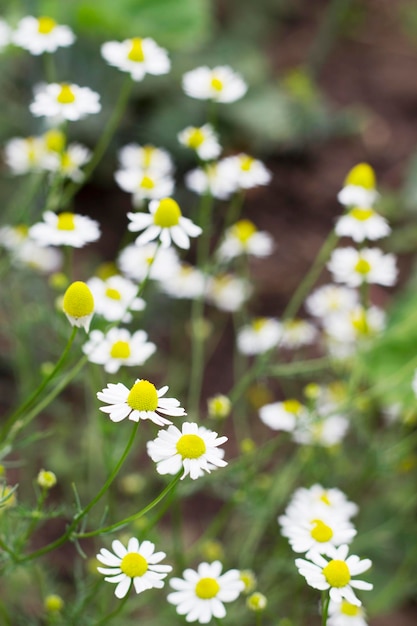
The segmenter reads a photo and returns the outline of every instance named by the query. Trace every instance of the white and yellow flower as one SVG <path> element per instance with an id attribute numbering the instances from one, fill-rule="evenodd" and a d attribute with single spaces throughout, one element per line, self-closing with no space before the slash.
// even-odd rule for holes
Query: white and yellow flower
<path id="1" fill-rule="evenodd" d="M 142 311 L 145 307 L 144 299 L 135 297 L 138 290 L 137 285 L 128 279 L 119 275 L 113 275 L 105 280 L 95 277 L 88 280 L 88 284 L 94 296 L 96 304 L 96 313 L 103 316 L 106 320 L 112 322 L 117 321 L 130 322 L 132 318 L 130 311 Z"/>
<path id="2" fill-rule="evenodd" d="M 282 336 L 280 342 L 280 346 L 290 349 L 296 349 L 313 343 L 317 337 L 317 329 L 311 322 L 301 319 L 295 318 L 293 319 L 289 319 L 282 322 Z"/>
<path id="3" fill-rule="evenodd" d="M 294 493 L 285 511 L 285 515 L 296 522 L 302 518 L 307 518 L 313 510 L 315 516 L 320 517 L 336 516 L 343 520 L 348 520 L 358 513 L 358 506 L 354 503 L 348 500 L 344 492 L 336 488 L 326 488 L 318 484 L 314 484 L 310 488 L 300 487 Z"/>
<path id="4" fill-rule="evenodd" d="M 209 124 L 206 124 L 200 127 L 195 127 L 189 126 L 182 130 L 178 135 L 178 139 L 181 144 L 195 151 L 199 158 L 204 161 L 216 159 L 221 154 L 221 147 L 218 140 L 218 136 L 213 127 Z"/>
<path id="5" fill-rule="evenodd" d="M 328 626 L 368 626 L 365 612 L 362 606 L 358 606 L 351 603 L 344 599 L 340 602 L 336 602 L 332 600 L 329 602 L 328 618 L 327 622 Z"/>
<path id="6" fill-rule="evenodd" d="M 223 311 L 230 312 L 238 311 L 246 300 L 251 296 L 252 288 L 249 282 L 231 273 L 224 273 L 214 276 L 208 276 L 206 284 L 206 291 L 205 295 L 208 302 Z"/>
<path id="7" fill-rule="evenodd" d="M 137 379 L 132 387 L 129 390 L 124 384 L 120 383 L 115 384 L 109 383 L 105 389 L 97 393 L 98 399 L 110 406 L 99 407 L 101 411 L 108 414 L 112 421 L 117 422 L 124 420 L 126 418 L 135 422 L 149 419 L 158 425 L 162 426 L 171 424 L 173 423 L 159 414 L 173 416 L 182 416 L 186 415 L 185 410 L 180 406 L 180 402 L 173 398 L 163 398 L 170 387 L 165 386 L 158 390 L 153 383 L 143 379 Z"/>
<path id="8" fill-rule="evenodd" d="M 192 299 L 201 298 L 205 292 L 206 279 L 204 274 L 197 268 L 187 263 L 181 263 L 178 267 L 176 272 L 171 275 L 166 279 L 160 280 L 161 289 L 172 298 L 181 299 Z"/>
<path id="9" fill-rule="evenodd" d="M 62 306 L 64 312 L 71 325 L 75 327 L 83 327 L 88 334 L 91 321 L 94 314 L 94 298 L 87 284 L 81 281 L 76 281 L 71 283 L 64 294 Z"/>
<path id="10" fill-rule="evenodd" d="M 175 186 L 173 178 L 169 173 L 159 171 L 155 169 L 148 169 L 144 170 L 136 169 L 121 169 L 115 172 L 115 180 L 121 189 L 129 193 L 133 194 L 133 203 L 140 206 L 143 200 L 153 200 L 163 198 L 172 194 Z"/>
<path id="11" fill-rule="evenodd" d="M 166 50 L 157 45 L 155 41 L 149 37 L 145 38 L 134 37 L 121 42 L 113 41 L 104 43 L 101 48 L 101 53 L 104 59 L 111 65 L 122 71 L 129 73 L 134 81 L 142 81 L 146 74 L 159 75 L 168 73 L 170 69 L 170 61 Z"/>
<path id="12" fill-rule="evenodd" d="M 202 167 L 191 170 L 185 176 L 185 184 L 191 190 L 200 195 L 209 194 L 216 198 L 223 200 L 228 199 L 236 190 L 236 185 L 234 179 L 230 176 L 229 167 L 224 165 L 224 160 L 214 163 L 206 164 L 204 168 Z"/>
<path id="13" fill-rule="evenodd" d="M 240 154 L 228 157 L 222 160 L 222 164 L 229 176 L 234 182 L 236 189 L 249 189 L 261 185 L 268 185 L 272 177 L 271 173 L 262 162 L 246 154 L 242 153 Z"/>
<path id="14" fill-rule="evenodd" d="M 220 260 L 228 260 L 244 254 L 248 254 L 260 258 L 266 257 L 272 253 L 274 246 L 273 237 L 268 233 L 263 231 L 259 231 L 253 222 L 247 219 L 242 219 L 226 230 L 225 236 L 223 241 L 220 245 L 217 254 Z"/>
<path id="15" fill-rule="evenodd" d="M 12 263 L 17 266 L 24 266 L 48 274 L 58 271 L 62 265 L 62 256 L 61 251 L 49 246 L 43 247 L 28 237 L 29 231 L 28 227 L 24 225 L 19 226 L 7 226 L 0 228 L 0 245 L 7 249 L 10 254 Z"/>
<path id="16" fill-rule="evenodd" d="M 379 194 L 376 189 L 376 177 L 373 169 L 368 163 L 359 163 L 349 171 L 344 182 L 344 186 L 337 196 L 340 203 L 346 206 L 369 208 L 378 200 Z"/>
<path id="17" fill-rule="evenodd" d="M 172 173 L 174 168 L 172 159 L 170 155 L 165 149 L 159 148 L 149 144 L 143 145 L 132 143 L 121 148 L 118 153 L 118 157 L 122 170 L 135 170 L 155 172 L 163 176 Z"/>
<path id="18" fill-rule="evenodd" d="M 306 407 L 296 399 L 288 399 L 284 401 L 267 404 L 263 406 L 259 409 L 259 416 L 262 422 L 273 430 L 280 430 L 288 432 L 293 432 L 295 429 L 299 420 L 304 419 L 308 416 L 308 411 Z"/>
<path id="19" fill-rule="evenodd" d="M 16 137 L 9 140 L 6 144 L 4 150 L 4 155 L 6 163 L 13 174 L 18 175 L 26 174 L 32 172 L 41 171 L 43 168 L 43 161 L 45 153 L 45 146 L 41 137 L 34 137 L 20 138 Z"/>
<path id="20" fill-rule="evenodd" d="M 344 215 L 338 218 L 335 228 L 336 234 L 341 237 L 345 236 L 350 237 L 356 242 L 362 242 L 367 239 L 370 240 L 376 240 L 388 236 L 392 230 L 385 218 L 380 215 L 373 209 L 369 207 L 365 208 L 361 207 L 353 207 Z"/>
<path id="21" fill-rule="evenodd" d="M 276 320 L 272 318 L 261 317 L 253 320 L 251 324 L 243 327 L 238 331 L 237 338 L 237 346 L 239 351 L 243 354 L 250 355 L 261 354 L 277 346 L 282 336 L 282 325 Z"/>
<path id="22" fill-rule="evenodd" d="M 113 553 L 103 547 L 96 556 L 97 560 L 105 566 L 97 568 L 100 573 L 105 575 L 105 581 L 116 584 L 115 596 L 120 599 L 126 596 L 132 584 L 137 594 L 149 589 L 155 588 L 160 589 L 164 586 L 164 578 L 173 570 L 170 565 L 159 564 L 167 555 L 163 552 L 155 552 L 155 544 L 147 540 L 140 542 L 134 536 L 128 540 L 127 549 L 118 539 L 112 542 Z"/>
<path id="23" fill-rule="evenodd" d="M 70 179 L 76 182 L 81 182 L 84 177 L 84 173 L 81 168 L 89 162 L 91 158 L 91 151 L 84 146 L 78 143 L 73 143 L 61 152 L 49 150 L 43 160 L 43 165 L 46 170 L 56 173 L 59 173 L 61 177 Z"/>
<path id="24" fill-rule="evenodd" d="M 309 551 L 316 551 L 322 554 L 327 554 L 329 549 L 345 544 L 350 544 L 357 532 L 349 520 L 345 520 L 341 518 L 336 514 L 327 513 L 327 515 L 320 514 L 313 509 L 296 519 L 292 516 L 283 515 L 277 519 L 281 527 L 281 534 L 287 538 L 294 552 L 301 553 L 305 553 Z"/>
<path id="25" fill-rule="evenodd" d="M 102 108 L 99 101 L 100 96 L 88 87 L 81 87 L 75 84 L 63 83 L 50 83 L 41 87 L 36 91 L 34 100 L 29 107 L 32 114 L 38 117 L 43 117 L 54 118 L 56 123 L 66 120 L 72 121 L 76 121 L 85 117 L 90 114 L 98 113 Z"/>
<path id="26" fill-rule="evenodd" d="M 121 252 L 117 261 L 118 266 L 124 275 L 135 281 L 140 282 L 147 276 L 152 280 L 167 281 L 178 273 L 180 265 L 178 254 L 175 248 L 171 247 L 167 248 L 162 248 L 155 242 L 151 242 L 140 247 L 135 244 L 127 245 Z"/>
<path id="27" fill-rule="evenodd" d="M 136 245 L 140 246 L 146 244 L 155 239 L 159 239 L 163 248 L 171 247 L 172 243 L 183 249 L 188 249 L 190 246 L 190 237 L 197 237 L 202 233 L 202 229 L 191 221 L 189 218 L 184 217 L 178 204 L 175 200 L 169 197 L 165 197 L 160 200 L 151 201 L 149 205 L 149 213 L 128 213 L 129 220 L 128 229 L 133 232 L 144 231 L 136 240 Z"/>
<path id="28" fill-rule="evenodd" d="M 105 371 L 112 374 L 117 373 L 121 366 L 126 366 L 130 367 L 143 365 L 147 360 L 156 350 L 155 344 L 147 341 L 148 337 L 146 332 L 142 330 L 138 330 L 132 334 L 126 329 L 122 328 L 112 328 L 106 334 L 99 330 L 93 330 L 89 336 L 89 341 L 82 348 L 84 353 L 88 356 L 88 360 L 93 363 L 103 365 Z"/>
<path id="29" fill-rule="evenodd" d="M 20 20 L 17 27 L 12 36 L 12 40 L 14 44 L 29 51 L 32 55 L 40 55 L 46 52 L 49 53 L 55 52 L 59 47 L 69 47 L 75 40 L 75 36 L 72 30 L 66 25 L 60 25 L 52 18 L 48 16 L 42 16 L 38 18 L 31 16 L 26 16 Z"/>
<path id="30" fill-rule="evenodd" d="M 218 66 L 212 69 L 206 66 L 202 66 L 184 74 L 182 82 L 183 89 L 188 96 L 198 99 L 205 100 L 211 100 L 224 103 L 236 101 L 245 95 L 248 87 L 240 75 L 228 66 Z"/>
<path id="31" fill-rule="evenodd" d="M 227 437 L 218 437 L 217 433 L 193 423 L 185 422 L 180 429 L 175 426 L 169 426 L 167 430 L 160 431 L 156 439 L 147 443 L 147 452 L 156 465 L 158 473 L 176 475 L 181 469 L 185 470 L 181 478 L 183 479 L 188 475 L 194 480 L 201 477 L 204 473 L 228 465 L 223 459 L 224 451 L 218 447 L 227 441 Z"/>
<path id="32" fill-rule="evenodd" d="M 373 585 L 364 581 L 353 579 L 353 577 L 366 571 L 371 567 L 372 563 L 369 559 L 361 559 L 355 555 L 348 555 L 349 549 L 347 545 L 343 545 L 337 548 L 328 549 L 329 561 L 323 556 L 314 551 L 308 552 L 305 559 L 296 559 L 295 563 L 301 575 L 304 576 L 308 584 L 315 589 L 324 590 L 329 589 L 330 599 L 336 602 L 340 602 L 344 599 L 356 606 L 361 606 L 361 602 L 355 594 L 354 589 L 367 590 L 371 590 Z"/>
<path id="33" fill-rule="evenodd" d="M 352 289 L 344 286 L 331 284 L 327 284 L 318 288 L 307 298 L 305 303 L 307 311 L 312 315 L 323 320 L 334 314 L 342 313 L 355 307 L 359 302 L 357 290 Z"/>
<path id="34" fill-rule="evenodd" d="M 357 250 L 351 246 L 334 250 L 327 265 L 328 269 L 332 274 L 335 281 L 339 283 L 344 283 L 351 287 L 358 287 L 363 283 L 373 283 L 385 286 L 391 286 L 395 284 L 397 276 L 396 259 L 393 254 L 385 254 L 378 248 L 364 248 Z"/>
<path id="35" fill-rule="evenodd" d="M 76 214 L 69 212 L 64 212 L 57 214 L 51 211 L 46 211 L 43 215 L 44 221 L 34 224 L 29 230 L 29 235 L 39 246 L 55 246 L 66 245 L 77 248 L 82 247 L 88 243 L 96 241 L 100 236 L 100 229 L 97 222 L 86 216 Z"/>

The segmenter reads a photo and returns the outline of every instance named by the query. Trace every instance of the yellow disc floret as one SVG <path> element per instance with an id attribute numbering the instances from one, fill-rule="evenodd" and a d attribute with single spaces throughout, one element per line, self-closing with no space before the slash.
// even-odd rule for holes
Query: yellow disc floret
<path id="1" fill-rule="evenodd" d="M 126 402 L 132 409 L 140 411 L 155 411 L 158 406 L 158 395 L 155 386 L 147 380 L 140 380 L 134 384 L 130 391 Z"/>
<path id="2" fill-rule="evenodd" d="M 218 92 L 221 92 L 223 89 L 223 83 L 218 77 L 214 76 L 211 79 L 210 84 L 213 89 Z"/>
<path id="3" fill-rule="evenodd" d="M 120 291 L 110 287 L 106 289 L 105 294 L 106 297 L 113 300 L 120 301 L 122 297 Z"/>
<path id="4" fill-rule="evenodd" d="M 341 604 L 340 611 L 343 615 L 353 616 L 352 617 L 360 615 L 361 611 L 361 607 L 354 605 L 343 599 Z"/>
<path id="5" fill-rule="evenodd" d="M 133 38 L 131 41 L 131 47 L 127 55 L 129 60 L 135 62 L 143 62 L 145 59 L 142 42 L 143 40 L 140 38 Z"/>
<path id="6" fill-rule="evenodd" d="M 48 34 L 53 31 L 57 24 L 55 20 L 52 18 L 47 16 L 43 16 L 38 18 L 38 32 L 41 34 Z"/>
<path id="7" fill-rule="evenodd" d="M 374 190 L 376 187 L 376 178 L 375 173 L 373 169 L 369 164 L 365 163 L 359 163 L 350 170 L 345 180 L 344 185 L 346 186 L 350 185 L 364 188 L 368 190 Z"/>
<path id="8" fill-rule="evenodd" d="M 302 407 L 302 404 L 297 400 L 293 399 L 289 399 L 282 402 L 285 411 L 293 415 L 297 415 L 301 411 Z"/>
<path id="9" fill-rule="evenodd" d="M 131 578 L 139 577 L 144 575 L 148 569 L 148 563 L 145 558 L 141 555 L 137 553 L 127 553 L 123 558 L 120 564 L 120 568 L 125 575 Z"/>
<path id="10" fill-rule="evenodd" d="M 240 167 L 242 171 L 250 171 L 255 161 L 256 160 L 247 155 L 245 155 L 241 157 L 240 162 Z"/>
<path id="11" fill-rule="evenodd" d="M 372 269 L 370 264 L 366 259 L 360 258 L 356 264 L 354 268 L 356 272 L 363 275 L 364 276 L 368 274 L 371 270 Z"/>
<path id="12" fill-rule="evenodd" d="M 61 153 L 64 150 L 66 141 L 65 135 L 62 131 L 55 129 L 51 129 L 44 134 L 44 139 L 46 146 L 46 148 L 50 151 Z"/>
<path id="13" fill-rule="evenodd" d="M 180 219 L 182 215 L 180 208 L 177 202 L 171 198 L 163 198 L 160 202 L 153 216 L 154 224 L 163 228 L 169 228 L 173 226 L 178 225 Z"/>
<path id="14" fill-rule="evenodd" d="M 57 96 L 57 101 L 61 104 L 70 104 L 74 102 L 76 98 L 74 93 L 70 85 L 66 84 L 61 84 L 61 89 L 58 95 Z"/>
<path id="15" fill-rule="evenodd" d="M 125 341 L 117 341 L 111 346 L 110 354 L 112 358 L 121 359 L 127 359 L 131 355 L 131 351 L 129 343 Z"/>
<path id="16" fill-rule="evenodd" d="M 176 445 L 177 452 L 183 457 L 181 458 L 195 459 L 201 457 L 206 451 L 206 446 L 204 440 L 200 436 L 193 434 L 188 434 L 181 436 Z"/>
<path id="17" fill-rule="evenodd" d="M 146 168 L 150 167 L 156 148 L 153 146 L 148 144 L 144 146 L 143 147 L 143 167 Z"/>
<path id="18" fill-rule="evenodd" d="M 140 183 L 140 187 L 144 189 L 153 189 L 155 186 L 155 184 L 151 177 L 145 175 L 142 179 Z"/>
<path id="19" fill-rule="evenodd" d="M 323 543 L 327 542 L 331 540 L 333 536 L 333 532 L 331 528 L 326 524 L 322 520 L 316 519 L 310 523 L 314 524 L 310 534 L 313 539 L 318 542 Z"/>
<path id="20" fill-rule="evenodd" d="M 201 146 L 205 139 L 205 135 L 203 131 L 199 128 L 194 127 L 190 129 L 190 132 L 187 141 L 188 146 L 193 149 L 196 149 Z"/>
<path id="21" fill-rule="evenodd" d="M 256 233 L 257 229 L 255 225 L 249 220 L 244 219 L 237 222 L 231 229 L 232 234 L 243 244 L 247 243 L 252 237 Z"/>
<path id="22" fill-rule="evenodd" d="M 331 587 L 341 588 L 346 586 L 350 581 L 351 578 L 349 569 L 345 562 L 341 560 L 331 560 L 328 564 L 322 571 L 323 575 L 325 576 L 326 580 Z"/>
<path id="23" fill-rule="evenodd" d="M 375 211 L 373 209 L 369 208 L 354 207 L 354 208 L 349 211 L 349 215 L 358 221 L 366 221 L 375 215 Z"/>
<path id="24" fill-rule="evenodd" d="M 58 215 L 57 229 L 60 230 L 71 231 L 75 229 L 74 213 L 68 212 L 63 212 Z"/>
<path id="25" fill-rule="evenodd" d="M 82 318 L 93 314 L 94 310 L 94 299 L 91 291 L 87 284 L 81 281 L 75 281 L 67 289 L 64 295 L 63 302 L 63 309 L 66 314 L 74 318 Z"/>
<path id="26" fill-rule="evenodd" d="M 198 598 L 203 599 L 209 599 L 213 598 L 217 595 L 220 590 L 220 586 L 217 581 L 213 578 L 206 577 L 208 578 L 201 578 L 196 585 L 195 592 Z"/>

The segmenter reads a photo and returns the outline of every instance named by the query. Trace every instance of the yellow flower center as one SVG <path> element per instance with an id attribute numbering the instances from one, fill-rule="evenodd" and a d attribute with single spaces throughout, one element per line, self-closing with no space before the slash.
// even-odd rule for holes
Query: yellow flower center
<path id="1" fill-rule="evenodd" d="M 322 571 L 322 572 L 330 586 L 338 588 L 345 587 L 349 582 L 351 578 L 350 574 L 349 569 L 345 562 L 340 560 L 331 560 L 328 564 Z"/>
<path id="2" fill-rule="evenodd" d="M 65 134 L 60 131 L 55 129 L 51 129 L 45 133 L 44 137 L 45 143 L 47 150 L 60 153 L 64 150 L 66 138 L 65 140 Z"/>
<path id="3" fill-rule="evenodd" d="M 144 575 L 148 569 L 148 563 L 145 558 L 141 555 L 137 553 L 127 553 L 123 558 L 120 564 L 120 568 L 125 575 L 131 578 L 139 577 Z"/>
<path id="4" fill-rule="evenodd" d="M 141 184 L 140 182 L 140 187 L 144 189 L 152 189 L 155 187 L 155 183 L 154 182 L 150 177 L 145 175 L 142 179 Z"/>
<path id="5" fill-rule="evenodd" d="M 140 411 L 155 411 L 158 406 L 158 395 L 155 386 L 147 380 L 140 380 L 134 384 L 130 391 L 126 402 L 132 409 Z"/>
<path id="6" fill-rule="evenodd" d="M 333 532 L 331 528 L 319 519 L 316 519 L 311 521 L 314 525 L 311 531 L 311 536 L 316 542 L 324 543 L 330 540 L 333 536 Z"/>
<path id="7" fill-rule="evenodd" d="M 61 155 L 61 167 L 63 170 L 67 170 L 72 168 L 75 164 L 70 155 L 67 151 Z"/>
<path id="8" fill-rule="evenodd" d="M 294 399 L 289 399 L 282 402 L 285 411 L 291 414 L 296 415 L 300 412 L 302 408 L 302 404 L 298 401 Z"/>
<path id="9" fill-rule="evenodd" d="M 57 96 L 57 101 L 62 104 L 69 104 L 74 102 L 76 98 L 74 93 L 70 85 L 63 83 L 65 84 L 61 84 L 61 89 L 58 95 Z"/>
<path id="10" fill-rule="evenodd" d="M 121 294 L 118 290 L 109 287 L 109 288 L 106 289 L 105 294 L 106 297 L 113 300 L 119 301 L 122 299 Z"/>
<path id="11" fill-rule="evenodd" d="M 213 598 L 217 595 L 220 590 L 220 586 L 217 581 L 213 578 L 206 577 L 208 578 L 201 578 L 196 585 L 195 592 L 198 598 L 203 599 L 209 599 Z"/>
<path id="12" fill-rule="evenodd" d="M 355 330 L 361 335 L 365 335 L 369 334 L 369 329 L 367 317 L 365 309 L 357 313 L 352 315 L 351 320 L 352 325 Z"/>
<path id="13" fill-rule="evenodd" d="M 130 50 L 128 54 L 128 59 L 134 62 L 144 62 L 145 58 L 143 50 L 142 39 L 140 38 L 133 38 L 131 41 L 131 46 Z"/>
<path id="14" fill-rule="evenodd" d="M 370 271 L 371 270 L 371 266 L 369 262 L 362 258 L 360 258 L 356 264 L 354 268 L 356 272 L 363 275 L 363 276 L 367 275 Z"/>
<path id="15" fill-rule="evenodd" d="M 359 221 L 366 221 L 375 215 L 375 211 L 373 209 L 369 208 L 368 209 L 359 207 L 356 207 L 349 211 L 349 215 L 355 219 Z"/>
<path id="16" fill-rule="evenodd" d="M 182 214 L 179 206 L 177 202 L 171 198 L 163 198 L 159 203 L 158 207 L 155 212 L 153 217 L 154 221 L 154 224 L 163 228 L 169 228 L 178 224 L 180 218 Z"/>
<path id="17" fill-rule="evenodd" d="M 76 281 L 69 286 L 64 294 L 63 307 L 64 312 L 70 316 L 76 318 L 81 318 L 92 314 L 94 310 L 94 298 L 87 284 L 81 281 Z"/>
<path id="18" fill-rule="evenodd" d="M 203 131 L 199 128 L 197 128 L 193 127 L 190 131 L 187 142 L 188 142 L 188 146 L 193 149 L 196 149 L 201 146 L 205 139 L 205 135 Z"/>
<path id="19" fill-rule="evenodd" d="M 242 156 L 240 160 L 240 167 L 242 171 L 250 171 L 251 168 L 255 160 L 252 157 L 248 156 Z"/>
<path id="20" fill-rule="evenodd" d="M 252 321 L 251 325 L 254 331 L 257 332 L 261 331 L 265 326 L 267 322 L 267 319 L 265 318 L 259 317 L 261 318 L 256 318 Z"/>
<path id="21" fill-rule="evenodd" d="M 195 459 L 201 457 L 206 451 L 206 446 L 204 440 L 200 436 L 193 434 L 182 435 L 176 445 L 177 452 L 183 457 L 181 458 Z"/>
<path id="22" fill-rule="evenodd" d="M 210 82 L 211 87 L 215 90 L 215 91 L 220 92 L 223 90 L 223 83 L 220 79 L 215 76 L 213 76 Z"/>
<path id="23" fill-rule="evenodd" d="M 74 214 L 70 212 L 62 212 L 56 217 L 58 217 L 57 228 L 59 230 L 63 230 L 70 231 L 75 230 L 75 227 Z"/>
<path id="24" fill-rule="evenodd" d="M 17 234 L 21 237 L 23 238 L 27 238 L 29 230 L 29 226 L 28 226 L 25 224 L 18 224 L 14 229 Z"/>
<path id="25" fill-rule="evenodd" d="M 124 341 L 118 341 L 113 344 L 111 349 L 110 354 L 112 358 L 121 359 L 128 359 L 131 354 L 130 346 L 128 342 Z"/>
<path id="26" fill-rule="evenodd" d="M 150 145 L 147 145 L 143 146 L 143 165 L 145 168 L 150 167 L 155 150 L 154 146 Z"/>
<path id="27" fill-rule="evenodd" d="M 243 244 L 247 243 L 256 232 L 257 230 L 254 224 L 249 220 L 244 219 L 239 221 L 232 227 L 231 231 L 234 236 Z"/>
<path id="28" fill-rule="evenodd" d="M 328 496 L 327 492 L 325 492 L 320 496 L 320 500 L 325 504 L 328 506 L 332 505 L 331 504 L 330 500 Z"/>
<path id="29" fill-rule="evenodd" d="M 345 180 L 344 184 L 345 186 L 349 185 L 358 186 L 366 189 L 371 190 L 375 189 L 376 185 L 376 180 L 375 173 L 373 169 L 369 164 L 365 163 L 359 163 L 350 170 Z"/>
<path id="30" fill-rule="evenodd" d="M 41 34 L 48 34 L 53 31 L 57 24 L 55 20 L 52 18 L 45 16 L 38 18 L 38 32 Z"/>
<path id="31" fill-rule="evenodd" d="M 36 142 L 34 137 L 29 137 L 26 139 L 27 149 L 27 156 L 30 163 L 32 164 L 36 163 L 37 159 Z"/>
<path id="32" fill-rule="evenodd" d="M 360 615 L 361 609 L 360 607 L 354 605 L 343 599 L 341 605 L 340 610 L 342 614 L 350 616 L 356 616 Z"/>

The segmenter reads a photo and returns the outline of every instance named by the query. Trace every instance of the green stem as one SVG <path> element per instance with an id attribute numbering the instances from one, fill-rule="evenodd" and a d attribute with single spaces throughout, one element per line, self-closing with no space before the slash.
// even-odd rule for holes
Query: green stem
<path id="1" fill-rule="evenodd" d="M 330 595 L 328 591 L 323 591 L 322 594 L 322 626 L 326 626 L 327 624 L 328 612 L 330 599 Z"/>
<path id="2" fill-rule="evenodd" d="M 49 375 L 45 377 L 39 386 L 34 391 L 25 402 L 22 403 L 8 418 L 2 429 L 0 439 L 4 439 L 7 435 L 19 416 L 21 416 L 33 403 L 37 399 L 48 384 L 56 375 L 61 368 L 67 357 L 77 333 L 78 327 L 73 327 L 72 332 L 64 349 L 59 359 L 52 370 Z"/>
<path id="3" fill-rule="evenodd" d="M 54 55 L 51 53 L 43 53 L 43 60 L 45 77 L 47 82 L 50 83 L 56 82 L 56 71 Z"/>
<path id="4" fill-rule="evenodd" d="M 95 626 L 101 626 L 110 622 L 111 620 L 122 612 L 126 604 L 129 597 L 129 596 L 128 592 L 124 597 L 119 603 L 117 608 L 111 613 L 107 615 L 101 620 L 97 622 L 96 622 Z"/>
<path id="5" fill-rule="evenodd" d="M 45 177 L 44 173 L 36 172 L 27 177 L 27 178 L 18 188 L 18 193 L 15 194 L 11 202 L 7 207 L 4 213 L 5 222 L 11 222 L 15 224 L 24 223 L 28 220 L 29 209 L 32 201 L 35 197 L 43 182 Z"/>

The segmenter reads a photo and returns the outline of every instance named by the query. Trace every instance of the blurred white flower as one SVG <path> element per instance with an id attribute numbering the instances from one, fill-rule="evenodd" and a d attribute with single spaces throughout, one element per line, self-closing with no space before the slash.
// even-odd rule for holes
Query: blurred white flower
<path id="1" fill-rule="evenodd" d="M 391 230 L 387 222 L 384 218 L 371 208 L 354 207 L 338 219 L 335 227 L 335 231 L 338 236 L 345 236 L 350 237 L 356 242 L 362 242 L 367 239 L 370 240 L 375 240 L 388 236 Z"/>
<path id="2" fill-rule="evenodd" d="M 81 87 L 75 84 L 61 83 L 51 83 L 41 86 L 35 93 L 35 98 L 29 107 L 32 114 L 36 116 L 43 116 L 53 118 L 58 123 L 65 120 L 74 121 L 84 118 L 88 115 L 97 113 L 102 109 L 99 101 L 100 97 L 98 94 L 87 87 Z"/>
<path id="3" fill-rule="evenodd" d="M 69 212 L 64 212 L 57 214 L 51 211 L 46 211 L 43 215 L 43 222 L 35 223 L 29 230 L 29 237 L 35 241 L 39 246 L 46 246 L 50 245 L 55 246 L 66 245 L 79 248 L 89 243 L 97 240 L 100 236 L 100 230 L 98 222 L 86 216 L 76 214 Z"/>
<path id="4" fill-rule="evenodd" d="M 170 61 L 166 50 L 162 48 L 151 38 L 142 38 L 136 37 L 121 42 L 113 41 L 104 43 L 101 48 L 101 53 L 104 59 L 111 65 L 116 67 L 122 71 L 129 73 L 134 81 L 141 81 L 146 74 L 159 75 L 168 73 L 170 69 Z"/>
<path id="5" fill-rule="evenodd" d="M 93 363 L 103 365 L 105 371 L 112 374 L 117 373 L 121 366 L 139 366 L 144 364 L 147 360 L 156 350 L 155 344 L 147 341 L 147 334 L 144 330 L 139 330 L 132 334 L 127 329 L 119 328 L 112 328 L 106 334 L 99 330 L 93 330 L 89 336 L 89 341 L 82 348 L 84 353 L 88 356 L 88 360 Z"/>
<path id="6" fill-rule="evenodd" d="M 139 170 L 141 169 L 122 169 L 115 172 L 115 179 L 120 188 L 129 193 L 133 194 L 133 203 L 139 205 L 146 199 L 154 200 L 169 196 L 174 192 L 174 181 L 169 173 L 163 173 L 154 169 Z"/>
<path id="7" fill-rule="evenodd" d="M 328 284 L 318 288 L 307 298 L 305 303 L 307 311 L 314 316 L 323 319 L 334 314 L 352 309 L 359 301 L 357 291 L 347 287 L 338 285 Z"/>
<path id="8" fill-rule="evenodd" d="M 247 86 L 239 74 L 233 70 L 228 66 L 219 66 L 212 69 L 206 66 L 202 66 L 184 74 L 182 82 L 183 89 L 188 96 L 198 99 L 207 100 L 212 100 L 218 102 L 233 102 L 244 96 L 247 90 Z"/>
<path id="9" fill-rule="evenodd" d="M 179 266 L 179 260 L 177 252 L 174 248 L 158 248 L 158 244 L 153 241 L 143 246 L 138 246 L 134 244 L 129 245 L 120 252 L 117 263 L 121 271 L 129 278 L 137 282 L 141 282 L 148 274 L 150 279 L 164 281 L 168 280 L 178 272 Z"/>
<path id="10" fill-rule="evenodd" d="M 53 18 L 46 16 L 36 18 L 32 16 L 26 16 L 20 20 L 16 29 L 12 36 L 12 40 L 14 44 L 27 50 L 33 55 L 37 55 L 54 52 L 60 47 L 69 47 L 75 40 L 75 36 L 72 30 L 67 26 L 57 24 Z"/>
<path id="11" fill-rule="evenodd" d="M 178 139 L 181 144 L 195 151 L 198 156 L 201 160 L 210 160 L 215 159 L 221 154 L 221 147 L 218 140 L 218 136 L 213 127 L 209 124 L 206 124 L 200 127 L 195 127 L 189 126 L 182 130 L 178 135 Z"/>
<path id="12" fill-rule="evenodd" d="M 222 165 L 230 178 L 233 180 L 237 189 L 249 189 L 261 185 L 267 185 L 270 181 L 272 177 L 271 173 L 262 162 L 246 154 L 242 153 L 234 156 L 227 157 L 222 160 Z"/>
<path id="13" fill-rule="evenodd" d="M 14 175 L 19 175 L 42 170 L 43 168 L 43 161 L 45 153 L 45 148 L 44 141 L 39 137 L 29 137 L 25 138 L 11 138 L 6 144 L 4 150 L 6 163 Z"/>
<path id="14" fill-rule="evenodd" d="M 344 186 L 337 196 L 340 203 L 346 206 L 369 208 L 378 200 L 379 194 L 376 190 L 376 179 L 374 170 L 368 163 L 359 163 L 350 170 L 344 182 Z"/>
<path id="15" fill-rule="evenodd" d="M 222 260 L 228 260 L 243 254 L 249 254 L 260 258 L 268 256 L 272 253 L 274 246 L 273 237 L 268 233 L 263 231 L 259 231 L 251 221 L 246 219 L 242 219 L 226 230 L 223 242 L 221 243 L 217 252 L 218 258 Z"/>
<path id="16" fill-rule="evenodd" d="M 261 354 L 277 346 L 282 335 L 282 327 L 279 321 L 272 318 L 264 318 L 260 317 L 253 320 L 251 324 L 243 327 L 238 331 L 237 338 L 237 347 L 240 352 L 248 355 Z"/>
<path id="17" fill-rule="evenodd" d="M 185 175 L 185 183 L 188 188 L 196 193 L 203 195 L 207 193 L 211 194 L 213 197 L 224 200 L 229 198 L 236 190 L 236 184 L 234 179 L 230 176 L 229 167 L 224 165 L 224 159 L 216 163 L 206 164 L 204 168 L 197 168 L 190 171 Z"/>
<path id="18" fill-rule="evenodd" d="M 171 174 L 173 170 L 173 163 L 170 154 L 165 150 L 148 144 L 142 146 L 135 143 L 130 143 L 120 149 L 118 153 L 118 157 L 122 170 L 139 170 L 144 171 L 148 170 L 163 175 Z"/>
<path id="19" fill-rule="evenodd" d="M 397 276 L 396 259 L 393 254 L 385 254 L 378 248 L 364 248 L 357 250 L 351 246 L 334 250 L 328 263 L 327 266 L 333 277 L 336 282 L 344 283 L 351 287 L 358 287 L 363 283 L 374 283 L 386 286 L 391 286 L 395 284 Z"/>
<path id="20" fill-rule="evenodd" d="M 129 310 L 138 311 L 145 309 L 145 303 L 143 299 L 136 297 L 138 289 L 137 285 L 128 279 L 119 275 L 114 275 L 104 280 L 94 277 L 86 281 L 94 296 L 96 313 L 103 316 L 106 320 L 111 322 L 116 321 L 129 322 L 133 317 Z"/>
<path id="21" fill-rule="evenodd" d="M 221 310 L 228 312 L 234 312 L 240 309 L 243 303 L 248 299 L 251 294 L 252 289 L 250 284 L 246 281 L 230 273 L 227 273 L 214 276 L 208 276 L 206 284 L 206 300 Z"/>

